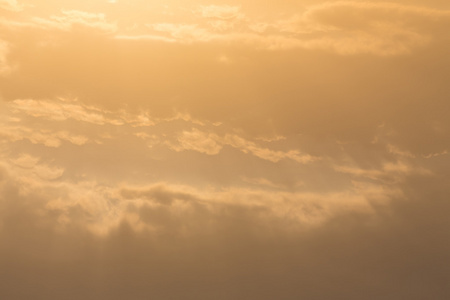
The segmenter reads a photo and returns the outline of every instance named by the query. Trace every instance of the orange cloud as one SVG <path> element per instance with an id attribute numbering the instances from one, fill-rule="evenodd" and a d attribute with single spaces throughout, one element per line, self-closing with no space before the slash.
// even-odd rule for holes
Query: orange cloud
<path id="1" fill-rule="evenodd" d="M 17 0 L 0 0 L 0 9 L 3 9 L 16 12 L 22 11 L 24 9 L 24 5 L 20 4 L 19 3 Z"/>

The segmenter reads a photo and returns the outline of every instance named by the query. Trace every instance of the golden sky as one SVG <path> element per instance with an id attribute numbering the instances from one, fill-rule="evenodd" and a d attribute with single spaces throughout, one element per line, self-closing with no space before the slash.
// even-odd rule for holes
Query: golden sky
<path id="1" fill-rule="evenodd" d="M 347 1 L 299 0 L 259 1 L 141 0 L 0 0 L 0 299 L 19 300 L 224 299 L 253 299 L 442 300 L 450 298 L 450 199 L 450 34 L 450 4 L 448 0 Z"/>

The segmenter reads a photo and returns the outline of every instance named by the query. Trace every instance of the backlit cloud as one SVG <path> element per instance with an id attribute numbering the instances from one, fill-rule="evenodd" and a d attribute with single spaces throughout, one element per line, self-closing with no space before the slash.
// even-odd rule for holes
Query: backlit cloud
<path id="1" fill-rule="evenodd" d="M 196 0 L 159 2 L 151 1 L 22 1 L 0 1 L 0 299 L 76 299 L 97 300 L 148 299 L 349 299 L 448 299 L 449 229 L 450 111 L 450 72 L 449 7 L 443 1 L 286 1 L 200 2 Z"/>
<path id="2" fill-rule="evenodd" d="M 147 35 L 156 38 L 160 32 L 168 33 L 170 37 L 160 36 L 160 40 L 187 42 L 206 42 L 204 41 L 243 43 L 274 50 L 298 48 L 331 50 L 343 54 L 368 53 L 378 55 L 395 55 L 407 53 L 430 43 L 435 39 L 441 39 L 443 33 L 439 28 L 445 27 L 450 21 L 450 15 L 448 11 L 435 10 L 427 8 L 389 3 L 330 2 L 309 7 L 301 14 L 294 15 L 290 18 L 277 21 L 265 22 L 250 19 L 236 6 L 201 6 L 199 10 L 201 16 L 209 21 L 204 23 L 172 23 L 146 24 L 149 28 L 153 29 L 155 35 Z"/>

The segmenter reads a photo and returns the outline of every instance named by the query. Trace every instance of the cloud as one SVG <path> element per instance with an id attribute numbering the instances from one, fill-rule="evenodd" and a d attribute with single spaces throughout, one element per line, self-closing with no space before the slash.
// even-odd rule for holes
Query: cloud
<path id="1" fill-rule="evenodd" d="M 97 109 L 88 107 L 81 104 L 66 101 L 62 99 L 59 101 L 44 101 L 30 99 L 18 100 L 14 100 L 11 106 L 16 112 L 22 112 L 34 117 L 43 118 L 56 121 L 63 121 L 71 118 L 80 121 L 102 125 L 106 123 L 105 117 L 103 116 L 102 112 Z"/>
<path id="2" fill-rule="evenodd" d="M 77 99 L 56 98 L 47 100 L 25 99 L 17 99 L 3 105 L 9 111 L 11 115 L 16 115 L 24 114 L 35 118 L 39 118 L 43 120 L 61 122 L 71 120 L 98 125 L 104 125 L 108 124 L 117 126 L 128 125 L 132 127 L 150 127 L 160 123 L 182 120 L 193 124 L 202 126 L 206 124 L 186 113 L 174 112 L 172 116 L 168 116 L 163 118 L 152 116 L 148 110 L 141 110 L 137 112 L 130 112 L 123 110 L 110 111 L 96 106 L 84 104 Z"/>
<path id="3" fill-rule="evenodd" d="M 15 159 L 11 160 L 14 165 L 17 165 L 23 168 L 33 168 L 38 162 L 39 160 L 40 159 L 26 154 L 24 154 Z"/>
<path id="4" fill-rule="evenodd" d="M 20 176 L 27 179 L 34 178 L 34 175 L 37 175 L 40 179 L 47 180 L 54 180 L 59 178 L 64 174 L 64 169 L 60 167 L 52 166 L 40 162 L 41 159 L 33 156 L 29 154 L 22 154 L 15 158 L 10 159 L 12 165 L 20 167 L 20 169 L 14 168 Z"/>
<path id="5" fill-rule="evenodd" d="M 450 249 L 448 243 L 449 179 L 448 56 L 446 34 L 448 11 L 376 2 L 337 2 L 295 9 L 288 1 L 260 4 L 252 11 L 250 2 L 242 6 L 202 6 L 198 9 L 173 9 L 170 15 L 156 13 L 142 3 L 110 5 L 105 1 L 93 5 L 100 10 L 109 6 L 108 15 L 61 9 L 47 2 L 21 14 L 6 12 L 0 22 L 0 32 L 4 43 L 2 65 L 15 68 L 0 79 L 0 296 L 6 299 L 204 299 L 409 299 L 447 299 Z"/>
<path id="6" fill-rule="evenodd" d="M 303 14 L 273 22 L 263 22 L 249 19 L 241 11 L 239 7 L 233 6 L 201 6 L 199 10 L 201 17 L 210 20 L 205 24 L 201 22 L 189 24 L 181 23 L 147 24 L 156 33 L 161 32 L 168 33 L 170 37 L 161 36 L 161 40 L 166 39 L 171 42 L 191 43 L 195 42 L 244 43 L 258 47 L 275 50 L 302 48 L 307 49 L 320 49 L 329 50 L 346 55 L 364 53 L 385 56 L 405 54 L 443 37 L 443 33 L 440 29 L 450 23 L 450 13 L 446 11 L 434 10 L 428 8 L 386 3 L 336 2 L 331 2 L 313 6 L 309 6 Z M 153 40 L 156 35 L 149 35 Z"/>
<path id="7" fill-rule="evenodd" d="M 173 188 L 168 187 L 163 184 L 159 184 L 149 188 L 132 189 L 134 188 L 123 188 L 119 191 L 121 196 L 126 199 L 133 200 L 142 198 L 151 201 L 164 205 L 171 205 L 174 201 L 178 200 L 183 201 L 200 201 L 200 199 L 194 195 L 190 193 L 173 191 Z M 186 187 L 183 187 L 179 190 L 186 189 Z"/>
<path id="8" fill-rule="evenodd" d="M 346 191 L 324 194 L 318 193 L 296 192 L 291 193 L 280 190 L 270 192 L 265 189 L 251 188 L 235 188 L 223 189 L 209 188 L 201 190 L 192 186 L 161 183 L 140 186 L 124 183 L 118 188 L 93 181 L 83 181 L 73 182 L 61 179 L 66 170 L 62 167 L 48 164 L 42 159 L 27 154 L 23 154 L 2 164 L 3 168 L 8 167 L 9 172 L 3 171 L 4 179 L 18 187 L 20 195 L 26 198 L 33 197 L 40 197 L 42 203 L 37 207 L 35 213 L 40 222 L 44 221 L 40 216 L 57 213 L 59 221 L 53 225 L 59 228 L 67 228 L 73 226 L 82 227 L 92 233 L 104 235 L 111 231 L 124 220 L 128 220 L 135 231 L 149 230 L 154 231 L 153 220 L 148 218 L 150 210 L 163 211 L 169 217 L 164 224 L 158 221 L 158 232 L 164 234 L 169 231 L 179 234 L 198 235 L 204 230 L 220 230 L 222 220 L 227 223 L 228 214 L 234 210 L 245 211 L 249 218 L 257 217 L 261 226 L 269 226 L 273 222 L 286 223 L 278 230 L 299 230 L 304 226 L 318 226 L 332 217 L 345 211 L 357 211 L 367 214 L 372 214 L 371 203 L 383 204 L 392 196 L 399 194 L 398 190 L 370 184 L 358 184 Z M 214 220 L 217 227 L 208 228 L 207 224 Z M 191 228 L 183 225 L 194 221 L 195 226 Z M 2 204 L 9 199 L 1 198 Z M 147 216 L 140 215 L 144 211 Z"/>
<path id="9" fill-rule="evenodd" d="M 86 136 L 70 133 L 66 131 L 52 131 L 44 129 L 33 129 L 23 125 L 8 125 L 0 129 L 0 136 L 9 141 L 14 142 L 24 140 L 28 140 L 34 144 L 41 144 L 46 146 L 55 148 L 60 147 L 63 141 L 67 141 L 75 145 L 81 146 L 85 144 L 90 140 Z"/>
<path id="10" fill-rule="evenodd" d="M 195 129 L 191 131 L 184 131 L 178 138 L 179 146 L 172 146 L 172 148 L 178 151 L 187 150 L 192 150 L 196 151 L 210 155 L 214 155 L 219 153 L 222 147 L 217 141 L 218 140 L 218 136 L 214 134 L 208 134 L 204 132 Z"/>
<path id="11" fill-rule="evenodd" d="M 443 299 L 446 285 L 448 247 L 444 242 L 449 221 L 444 215 L 448 208 L 448 189 L 440 183 L 443 178 L 410 177 L 401 188 L 403 193 L 389 195 L 389 206 L 373 206 L 372 212 L 345 210 L 331 216 L 317 226 L 292 226 L 292 209 L 273 219 L 273 212 L 283 207 L 282 197 L 273 200 L 274 206 L 262 206 L 253 204 L 261 195 L 255 194 L 247 205 L 242 196 L 251 197 L 252 193 L 234 195 L 240 202 L 209 204 L 195 202 L 198 198 L 180 188 L 164 185 L 142 188 L 125 187 L 121 194 L 126 202 L 116 201 L 111 193 L 107 202 L 101 200 L 109 193 L 104 189 L 87 185 L 74 186 L 69 195 L 43 186 L 33 189 L 21 184 L 10 172 L 2 168 L 0 186 L 0 235 L 4 243 L 0 247 L 0 262 L 7 272 L 1 280 L 2 293 L 17 299 L 27 299 L 31 294 L 13 284 L 19 280 L 25 286 L 35 283 L 33 297 L 55 299 L 66 292 L 87 299 L 119 299 L 128 294 L 191 299 L 209 299 L 212 295 L 233 293 L 233 299 L 272 299 L 277 296 L 316 299 L 336 297 L 359 300 L 361 295 L 372 295 L 382 290 L 397 298 L 414 294 L 411 299 L 421 299 L 429 294 L 436 299 Z M 111 223 L 107 233 L 87 231 L 86 224 L 107 219 L 95 214 L 96 210 L 107 216 L 123 216 L 123 222 Z M 320 200 L 315 207 L 304 206 L 301 210 L 312 216 L 315 212 L 324 213 Z M 49 291 L 45 287 L 46 282 L 56 283 Z M 332 200 L 342 206 L 343 197 Z M 124 204 L 119 211 L 109 206 Z M 302 206 L 297 200 L 292 205 Z M 214 290 L 205 289 L 205 283 Z M 97 197 L 95 203 L 88 200 Z M 177 286 L 168 289 L 161 286 Z"/>
<path id="12" fill-rule="evenodd" d="M 332 50 L 344 55 L 363 53 L 368 53 L 378 55 L 398 55 L 408 53 L 443 37 L 439 28 L 441 28 L 450 22 L 450 12 L 437 10 L 426 8 L 387 3 L 341 2 L 337 1 L 309 7 L 306 12 L 289 20 L 282 20 L 272 26 L 279 29 L 278 38 L 285 37 L 279 46 L 283 48 L 294 48 L 298 47 L 310 49 L 325 49 Z"/>
<path id="13" fill-rule="evenodd" d="M 286 158 L 291 159 L 299 163 L 309 163 L 320 159 L 307 154 L 301 154 L 298 150 L 282 151 L 275 151 L 270 149 L 257 146 L 254 142 L 250 142 L 236 135 L 227 135 L 224 139 L 226 144 L 241 150 L 245 153 L 251 153 L 256 156 L 263 159 L 273 162 L 277 162 L 281 160 Z"/>
<path id="14" fill-rule="evenodd" d="M 411 175 L 415 173 L 419 173 L 425 175 L 431 175 L 431 171 L 423 168 L 413 166 L 403 161 L 398 161 L 394 162 L 384 162 L 380 169 L 365 169 L 356 167 L 348 166 L 335 166 L 335 170 L 342 173 L 350 174 L 356 177 L 368 178 L 374 180 L 379 180 L 386 181 L 392 183 L 396 181 L 404 179 L 406 175 Z"/>
<path id="15" fill-rule="evenodd" d="M 104 32 L 109 32 L 114 33 L 117 29 L 117 25 L 113 23 L 107 21 L 105 14 L 101 13 L 94 13 L 76 10 L 62 10 L 60 15 L 54 15 L 47 19 L 37 17 L 33 19 L 33 23 L 44 28 L 48 28 L 52 29 L 54 28 L 64 30 L 70 30 L 77 26 L 85 27 L 90 28 L 97 29 Z"/>
<path id="16" fill-rule="evenodd" d="M 222 150 L 223 146 L 227 145 L 237 149 L 245 153 L 249 153 L 259 158 L 276 163 L 283 159 L 291 159 L 299 163 L 309 163 L 320 159 L 307 154 L 301 154 L 298 150 L 282 151 L 275 151 L 268 148 L 260 147 L 256 143 L 247 140 L 235 134 L 227 134 L 222 137 L 213 133 L 207 133 L 194 128 L 190 131 L 184 131 L 177 137 L 177 144 L 169 142 L 167 144 L 170 148 L 176 151 L 192 150 L 211 155 L 217 155 Z"/>
<path id="17" fill-rule="evenodd" d="M 420 31 L 427 31 L 437 28 L 430 27 L 431 25 L 438 26 L 443 23 L 449 22 L 450 12 L 445 10 L 440 10 L 417 6 L 404 5 L 393 3 L 375 3 L 363 2 L 340 1 L 326 3 L 311 7 L 304 15 L 305 19 L 312 23 L 322 24 L 325 30 L 333 31 L 339 28 L 346 28 L 350 30 L 365 30 L 369 28 L 375 29 L 379 26 L 385 25 L 394 26 L 402 26 L 406 29 L 414 29 Z"/>
<path id="18" fill-rule="evenodd" d="M 84 134 L 74 133 L 68 130 L 55 131 L 51 129 L 54 123 L 68 124 L 72 121 L 89 124 L 95 126 L 103 126 L 110 125 L 128 127 L 128 132 L 142 139 L 149 141 L 149 145 L 164 144 L 176 151 L 192 150 L 210 155 L 217 155 L 225 145 L 230 146 L 243 152 L 251 154 L 259 158 L 276 163 L 283 159 L 290 159 L 300 163 L 309 163 L 319 159 L 307 154 L 303 154 L 296 150 L 282 151 L 260 146 L 256 143 L 245 139 L 238 135 L 228 133 L 221 136 L 217 134 L 194 128 L 190 131 L 184 130 L 180 132 L 164 131 L 160 132 L 167 124 L 182 121 L 196 126 L 214 129 L 215 125 L 208 122 L 204 122 L 193 118 L 187 114 L 176 113 L 173 117 L 159 118 L 154 118 L 146 111 L 141 111 L 137 113 L 132 113 L 121 110 L 117 111 L 107 111 L 94 106 L 88 106 L 76 100 L 61 99 L 47 100 L 19 99 L 4 105 L 6 117 L 11 121 L 5 123 L 1 131 L 3 135 L 12 141 L 27 139 L 35 144 L 43 144 L 49 147 L 60 147 L 63 141 L 67 141 L 75 145 L 81 146 L 92 140 Z M 147 128 L 156 126 L 161 127 L 148 132 L 142 131 L 133 133 L 135 128 Z M 42 122 L 40 126 L 28 126 L 26 122 L 38 122 Z"/>
<path id="19" fill-rule="evenodd" d="M 70 32 L 64 32 L 62 40 L 55 36 L 53 40 L 66 41 L 56 44 L 46 43 L 48 35 L 21 33 L 11 37 L 9 60 L 21 67 L 2 82 L 2 94 L 8 101 L 32 99 L 43 102 L 50 101 L 57 95 L 79 95 L 82 103 L 94 103 L 97 108 L 116 110 L 124 107 L 124 98 L 130 110 L 139 109 L 151 113 L 149 117 L 142 114 L 142 120 L 147 118 L 147 126 L 156 122 L 154 116 L 168 116 L 176 109 L 187 112 L 198 119 L 234 123 L 229 127 L 240 128 L 260 135 L 271 125 L 283 135 L 303 134 L 326 135 L 331 139 L 366 135 L 370 140 L 373 135 L 373 128 L 383 122 L 405 138 L 404 142 L 413 143 L 415 139 L 412 135 L 406 140 L 405 129 L 423 124 L 430 130 L 422 135 L 435 136 L 438 132 L 427 125 L 431 120 L 430 114 L 420 114 L 421 97 L 428 95 L 430 105 L 426 108 L 435 116 L 446 109 L 441 95 L 445 93 L 442 83 L 445 71 L 436 58 L 444 45 L 430 44 L 420 52 L 414 52 L 409 56 L 365 58 L 333 56 L 332 52 L 312 51 L 301 48 L 283 53 L 283 59 L 278 56 L 279 52 L 270 52 L 255 49 L 255 45 L 263 38 L 275 48 L 289 42 L 298 43 L 301 25 L 290 19 L 286 19 L 293 27 L 290 32 L 274 21 L 264 34 L 240 32 L 243 42 L 223 44 L 214 42 L 187 46 L 183 44 L 94 38 L 95 34 L 83 32 L 83 51 L 74 50 L 80 45 L 81 40 Z M 407 69 L 412 66 L 400 67 L 400 60 L 414 58 L 418 72 Z M 125 123 L 132 121 L 116 112 L 114 116 L 106 114 L 104 122 L 109 122 L 108 118 Z M 443 151 L 447 148 L 444 144 L 441 148 L 423 150 L 420 154 L 410 150 L 413 155 L 426 155 Z M 305 36 L 308 40 L 317 35 L 334 35 L 336 30 L 327 32 L 322 29 Z M 223 55 L 233 62 L 224 70 L 216 58 Z M 434 80 L 428 85 L 420 85 L 422 74 L 432 74 Z M 308 24 L 332 22 L 314 16 L 320 12 L 313 12 Z M 235 111 L 255 111 L 252 117 L 245 113 L 239 118 L 234 117 Z M 418 142 L 414 149 L 432 147 L 430 143 Z M 100 113 L 86 108 L 75 108 L 90 114 Z M 403 110 L 405 118 L 395 118 L 396 111 Z M 43 68 L 47 69 L 37 79 L 34 74 Z M 438 120 L 443 128 L 447 127 L 442 115 Z M 184 76 L 193 69 L 198 70 L 195 75 Z M 364 60 L 370 67 L 364 67 L 357 59 Z M 31 34 L 38 39 L 33 41 L 25 37 Z M 38 52 L 41 59 L 37 61 L 33 58 Z M 203 28 L 208 25 L 200 22 L 196 25 Z M 219 34 L 224 38 L 233 38 L 227 34 Z M 247 37 L 256 44 L 244 42 Z M 332 10 L 327 6 L 316 10 Z M 174 39 L 167 33 L 159 35 Z M 432 34 L 418 29 L 423 35 Z M 408 148 L 402 141 L 398 146 Z M 411 122 L 413 114 L 418 122 Z M 135 126 L 146 123 L 136 121 Z M 439 139 L 444 143 L 444 133 Z M 96 81 L 95 86 L 86 83 Z M 151 60 L 149 56 L 161 58 Z M 327 85 L 327 89 L 316 88 Z M 59 111 L 66 108 L 60 105 Z M 157 69 L 166 71 L 156 73 Z M 343 5 L 347 11 L 349 5 Z M 124 56 L 127 62 L 123 66 Z"/>
<path id="20" fill-rule="evenodd" d="M 54 180 L 60 178 L 64 173 L 64 169 L 62 168 L 55 167 L 51 167 L 44 165 L 37 165 L 35 171 L 38 176 L 43 179 L 48 180 Z"/>
<path id="21" fill-rule="evenodd" d="M 86 144 L 90 139 L 85 135 L 74 132 L 70 127 L 65 130 L 55 130 L 54 125 L 55 121 L 60 124 L 73 120 L 99 125 L 107 123 L 100 111 L 81 105 L 62 100 L 52 101 L 42 101 L 27 99 L 29 100 L 18 100 L 8 103 L 2 103 L 2 117 L 0 133 L 3 138 L 12 142 L 27 140 L 34 144 L 42 144 L 48 147 L 52 147 L 56 148 L 61 146 L 63 141 L 71 142 L 71 144 L 80 146 Z M 115 124 L 116 122 L 110 121 Z"/>
<path id="22" fill-rule="evenodd" d="M 24 8 L 24 6 L 23 5 L 18 3 L 17 0 L 0 0 L 0 9 L 3 9 L 16 12 L 22 11 Z"/>
<path id="23" fill-rule="evenodd" d="M 240 12 L 240 7 L 236 6 L 225 5 L 221 6 L 215 5 L 211 5 L 207 6 L 200 6 L 200 13 L 202 17 L 207 18 L 211 18 L 227 20 L 238 18 L 242 17 L 242 14 Z"/>
<path id="24" fill-rule="evenodd" d="M 94 13 L 76 10 L 61 10 L 60 15 L 52 15 L 48 17 L 37 17 L 37 16 L 27 19 L 16 20 L 12 18 L 0 18 L 0 25 L 4 28 L 16 31 L 19 30 L 44 30 L 53 33 L 60 31 L 70 31 L 81 28 L 86 28 L 107 34 L 116 32 L 117 28 L 117 24 L 106 20 L 105 14 L 99 13 Z"/>
<path id="25" fill-rule="evenodd" d="M 231 30 L 236 27 L 240 23 L 245 22 L 245 15 L 241 11 L 240 7 L 236 6 L 222 5 L 224 6 L 211 5 L 207 6 L 200 6 L 199 13 L 201 17 L 207 19 L 207 23 L 213 30 L 221 32 Z"/>
<path id="26" fill-rule="evenodd" d="M 358 53 L 363 52 L 385 55 L 391 55 L 409 52 L 413 49 L 428 43 L 433 39 L 440 39 L 439 30 L 434 30 L 450 22 L 450 13 L 446 11 L 435 10 L 426 8 L 387 3 L 333 2 L 312 7 L 298 19 L 298 26 L 293 30 L 300 33 L 304 30 L 322 32 L 322 37 L 310 42 L 334 47 L 339 53 Z"/>
<path id="27" fill-rule="evenodd" d="M 227 5 L 204 5 L 195 10 L 193 21 L 147 23 L 148 32 L 124 32 L 116 23 L 108 21 L 105 14 L 74 10 L 62 10 L 60 15 L 53 15 L 47 18 L 37 17 L 28 22 L 3 19 L 2 23 L 6 26 L 19 28 L 32 27 L 49 30 L 56 29 L 68 31 L 78 27 L 96 29 L 106 33 L 116 33 L 115 38 L 122 40 L 149 40 L 173 43 L 198 43 L 196 42 L 245 44 L 259 48 L 275 50 L 298 49 L 321 49 L 348 55 L 363 53 L 375 55 L 388 56 L 405 54 L 428 45 L 434 41 L 443 39 L 445 32 L 440 28 L 445 28 L 450 22 L 450 12 L 417 6 L 388 3 L 368 3 L 339 1 L 310 6 L 301 14 L 277 20 L 254 20 L 244 14 L 240 7 Z"/>

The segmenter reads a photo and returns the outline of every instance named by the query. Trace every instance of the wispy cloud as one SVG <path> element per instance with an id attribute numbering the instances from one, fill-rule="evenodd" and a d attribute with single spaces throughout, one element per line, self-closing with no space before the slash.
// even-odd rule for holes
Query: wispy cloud
<path id="1" fill-rule="evenodd" d="M 0 9 L 4 9 L 6 10 L 18 12 L 23 10 L 24 9 L 24 5 L 20 4 L 17 0 L 0 0 Z"/>

